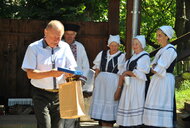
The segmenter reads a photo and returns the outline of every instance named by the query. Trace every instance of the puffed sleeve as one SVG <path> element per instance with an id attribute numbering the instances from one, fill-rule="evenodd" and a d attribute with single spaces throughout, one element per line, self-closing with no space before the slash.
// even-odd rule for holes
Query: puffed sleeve
<path id="1" fill-rule="evenodd" d="M 166 75 L 166 70 L 176 58 L 177 56 L 177 54 L 175 50 L 171 48 L 166 50 L 165 50 L 161 55 L 157 62 L 157 64 L 155 68 L 153 70 L 157 72 L 157 74 L 163 77 Z"/>
<path id="2" fill-rule="evenodd" d="M 101 60 L 102 54 L 103 51 L 101 51 L 96 57 L 94 61 L 93 62 L 94 66 L 91 68 L 96 69 L 100 69 Z"/>
<path id="3" fill-rule="evenodd" d="M 118 70 L 119 70 L 117 74 L 121 75 L 125 70 L 125 61 L 126 63 L 125 55 L 127 54 L 123 53 L 118 57 Z"/>
<path id="4" fill-rule="evenodd" d="M 145 81 L 147 80 L 146 76 L 147 72 L 148 74 L 150 70 L 150 57 L 146 55 L 144 55 L 144 56 L 140 58 L 137 62 L 137 68 L 133 70 L 133 72 L 137 78 Z"/>

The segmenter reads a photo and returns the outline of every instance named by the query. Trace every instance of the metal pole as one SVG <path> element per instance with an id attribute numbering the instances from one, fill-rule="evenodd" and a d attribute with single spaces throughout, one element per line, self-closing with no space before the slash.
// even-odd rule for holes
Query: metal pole
<path id="1" fill-rule="evenodd" d="M 138 33 L 139 35 L 140 24 L 139 19 L 140 21 L 140 6 L 139 6 L 141 2 L 141 0 L 126 0 L 127 4 L 126 9 L 127 9 L 126 28 L 126 45 L 125 43 L 126 51 L 127 55 L 126 56 L 127 60 L 130 56 L 131 58 L 132 52 L 132 41 L 133 37 L 135 37 Z"/>
<path id="2" fill-rule="evenodd" d="M 138 21 L 139 7 L 139 0 L 134 0 L 133 7 L 133 14 L 132 23 L 133 21 L 132 26 L 133 26 L 132 29 L 133 27 L 132 32 L 132 38 L 133 38 L 137 35 L 138 31 Z"/>

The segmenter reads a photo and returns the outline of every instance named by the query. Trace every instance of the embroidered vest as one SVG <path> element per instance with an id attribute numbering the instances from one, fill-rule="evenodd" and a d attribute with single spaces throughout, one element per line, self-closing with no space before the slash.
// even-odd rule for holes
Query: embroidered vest
<path id="1" fill-rule="evenodd" d="M 166 70 L 167 73 L 173 73 L 176 61 L 176 59 L 174 59 L 174 60 Z M 176 49 L 175 48 L 170 46 L 170 47 L 167 48 L 166 50 L 167 50 L 171 48 L 175 50 L 176 52 Z M 157 58 L 159 59 L 160 58 L 162 54 L 159 54 L 161 55 Z M 156 64 L 157 66 L 157 63 Z"/>
<path id="2" fill-rule="evenodd" d="M 174 60 L 167 69 L 166 72 L 171 73 L 173 73 L 176 61 L 176 57 Z M 168 49 L 171 48 L 175 50 L 176 52 L 176 49 L 175 48 L 170 46 L 171 47 L 166 48 Z"/>
<path id="3" fill-rule="evenodd" d="M 139 57 L 134 60 L 133 59 L 130 63 L 130 59 L 132 58 L 129 59 L 126 67 L 127 70 L 132 71 L 136 68 L 138 59 L 139 59 L 145 55 L 148 55 L 149 57 L 149 54 L 145 53 L 139 56 Z"/>
<path id="4" fill-rule="evenodd" d="M 117 73 L 118 71 L 118 57 L 123 53 L 121 52 L 110 60 L 108 63 L 107 72 L 105 68 L 106 68 L 107 58 L 107 50 L 104 50 L 102 53 L 101 60 L 100 69 L 102 72 L 106 72 Z"/>

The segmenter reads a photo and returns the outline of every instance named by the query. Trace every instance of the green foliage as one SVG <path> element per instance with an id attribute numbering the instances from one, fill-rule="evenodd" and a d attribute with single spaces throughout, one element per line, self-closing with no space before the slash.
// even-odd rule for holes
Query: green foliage
<path id="1" fill-rule="evenodd" d="M 108 0 L 85 0 L 85 6 L 87 7 L 85 11 L 86 11 L 89 17 L 90 17 L 92 18 L 88 21 L 92 21 L 101 22 L 108 21 Z"/>
<path id="2" fill-rule="evenodd" d="M 181 80 L 178 90 L 183 90 L 190 89 L 190 80 L 183 80 L 182 82 Z"/>
<path id="3" fill-rule="evenodd" d="M 155 32 L 157 29 L 159 27 L 163 25 L 170 25 L 174 27 L 175 22 L 176 8 L 176 1 L 174 0 L 143 0 L 141 6 L 141 16 L 142 14 L 141 23 L 141 34 L 146 35 L 147 38 L 151 40 L 151 42 L 156 42 L 155 37 L 156 37 Z"/>
<path id="4" fill-rule="evenodd" d="M 188 72 L 186 72 L 182 74 L 182 78 L 188 80 L 190 80 L 190 73 Z"/>
<path id="5" fill-rule="evenodd" d="M 176 90 L 176 99 L 177 109 L 183 109 L 184 107 L 184 102 L 189 101 L 190 99 L 189 100 L 190 94 L 190 80 L 184 80 L 180 82 L 178 86 L 180 87 L 177 89 Z"/>
<path id="6" fill-rule="evenodd" d="M 57 19 L 67 21 L 107 21 L 107 15 L 108 11 L 107 6 L 107 0 L 50 0 L 2 0 L 4 1 L 0 1 L 0 18 L 24 19 Z"/>
<path id="7" fill-rule="evenodd" d="M 126 11 L 127 13 L 126 8 L 126 0 L 121 0 L 120 5 L 120 18 L 119 23 L 120 21 L 119 25 L 120 23 L 119 27 L 120 25 L 120 35 L 122 39 L 125 39 L 126 29 Z"/>
<path id="8" fill-rule="evenodd" d="M 156 39 L 156 33 L 155 33 L 158 28 L 159 27 L 163 25 L 170 25 L 174 27 L 175 22 L 176 8 L 176 1 L 174 0 L 142 0 L 141 5 L 141 23 L 140 34 L 146 36 L 147 42 L 155 42 L 155 44 L 157 44 Z M 122 38 L 126 38 L 125 37 L 126 24 L 125 26 L 126 19 L 126 0 L 121 0 L 120 7 L 120 35 Z M 155 48 L 150 45 L 146 45 L 148 46 L 144 49 L 148 52 L 150 52 L 154 50 Z"/>
<path id="9" fill-rule="evenodd" d="M 176 90 L 176 101 L 177 109 L 180 110 L 178 109 L 183 109 L 184 107 L 184 102 L 189 101 L 190 100 L 189 96 L 190 98 L 190 89 L 187 89 L 183 90 Z"/>
<path id="10" fill-rule="evenodd" d="M 122 43 L 119 48 L 120 51 L 125 52 L 125 47 Z"/>

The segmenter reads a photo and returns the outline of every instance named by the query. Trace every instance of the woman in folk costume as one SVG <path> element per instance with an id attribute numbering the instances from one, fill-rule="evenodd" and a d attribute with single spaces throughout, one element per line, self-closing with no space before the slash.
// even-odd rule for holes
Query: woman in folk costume
<path id="1" fill-rule="evenodd" d="M 174 127 L 174 122 L 173 118 L 175 113 L 175 99 L 174 93 L 175 89 L 175 79 L 173 73 L 175 62 L 177 55 L 176 51 L 173 45 L 169 44 L 168 40 L 172 38 L 174 33 L 173 27 L 169 26 L 162 26 L 157 30 L 156 35 L 156 37 L 158 42 L 161 46 L 162 47 L 157 53 L 152 63 L 150 64 L 152 65 L 151 72 L 154 73 L 150 82 L 150 83 L 146 99 L 144 113 L 143 120 L 144 124 L 150 127 Z"/>
<path id="2" fill-rule="evenodd" d="M 106 51 L 102 51 L 98 54 L 93 63 L 94 63 L 93 69 L 95 69 L 95 76 L 96 76 L 95 80 L 95 84 L 92 101 L 90 109 L 90 114 L 91 118 L 100 121 L 103 127 L 112 127 L 115 122 L 116 118 L 116 114 L 118 105 L 118 101 L 114 101 L 114 94 L 117 88 L 119 77 L 119 70 L 124 66 L 125 60 L 125 54 L 120 51 L 119 52 L 120 39 L 119 35 L 110 35 L 109 38 L 108 42 L 108 46 L 110 49 Z"/>
<path id="3" fill-rule="evenodd" d="M 116 93 L 120 92 L 122 86 L 124 87 L 123 88 L 118 108 L 117 117 L 116 123 L 122 128 L 129 127 L 134 127 L 142 125 L 143 123 L 142 119 L 143 115 L 144 106 L 145 98 L 145 93 L 146 83 L 147 79 L 146 74 L 148 74 L 150 70 L 150 59 L 149 55 L 144 49 L 146 45 L 145 37 L 143 35 L 139 35 L 134 38 L 133 37 L 132 48 L 134 52 L 133 56 L 126 62 L 124 67 L 122 76 L 120 78 L 122 81 L 126 79 L 126 75 L 129 79 L 129 82 L 123 85 L 122 82 L 118 84 L 118 88 L 115 94 L 115 96 L 119 94 Z"/>

